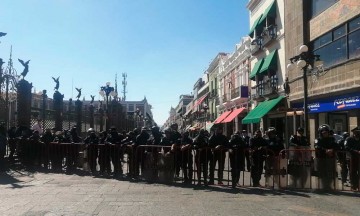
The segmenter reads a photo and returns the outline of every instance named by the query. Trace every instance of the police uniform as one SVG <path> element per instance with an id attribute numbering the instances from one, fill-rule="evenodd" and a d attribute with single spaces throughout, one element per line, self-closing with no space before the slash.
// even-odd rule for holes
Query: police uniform
<path id="1" fill-rule="evenodd" d="M 250 139 L 250 147 L 252 151 L 251 157 L 252 163 L 251 171 L 251 175 L 254 187 L 255 186 L 259 186 L 261 184 L 259 184 L 261 177 L 263 169 L 265 157 L 263 156 L 267 153 L 266 152 L 263 148 L 267 146 L 267 144 L 266 140 L 262 137 L 256 137 L 256 136 Z"/>
<path id="2" fill-rule="evenodd" d="M 204 184 L 204 185 L 208 185 L 207 179 L 208 175 L 208 165 L 209 161 L 212 161 L 212 155 L 211 150 L 208 146 L 208 140 L 206 136 L 205 135 L 205 131 L 201 130 L 199 134 L 194 140 L 193 145 L 194 145 L 194 149 L 196 149 L 195 162 L 196 160 L 197 171 L 198 185 L 202 184 L 201 183 L 201 172 L 203 172 Z"/>
<path id="3" fill-rule="evenodd" d="M 191 183 L 193 175 L 193 155 L 192 153 L 193 141 L 189 136 L 188 132 L 185 132 L 182 138 L 181 142 L 182 146 L 181 149 L 182 169 L 184 173 L 184 183 Z"/>
<path id="4" fill-rule="evenodd" d="M 209 142 L 209 147 L 211 147 L 213 152 L 213 160 L 210 161 L 210 180 L 209 184 L 214 184 L 214 172 L 216 164 L 217 162 L 218 164 L 218 183 L 222 185 L 224 167 L 226 154 L 226 150 L 225 147 L 227 147 L 228 143 L 229 142 L 227 137 L 226 136 L 222 134 L 222 129 L 221 131 L 214 134 L 210 137 Z"/>
<path id="5" fill-rule="evenodd" d="M 351 131 L 355 134 L 353 136 L 349 137 L 345 140 L 345 147 L 347 151 L 349 151 L 351 157 L 350 160 L 350 178 L 351 186 L 353 190 L 358 190 L 359 188 L 359 184 L 360 178 L 359 180 L 360 169 L 359 165 L 360 161 L 360 126 L 358 126 Z"/>
<path id="6" fill-rule="evenodd" d="M 86 146 L 88 153 L 88 159 L 90 167 L 92 174 L 95 174 L 97 170 L 96 169 L 97 163 L 96 161 L 98 157 L 98 149 L 99 139 L 96 135 L 94 129 L 91 128 L 88 130 L 89 134 L 84 140 L 84 144 L 86 144 Z"/>
<path id="7" fill-rule="evenodd" d="M 322 189 L 330 189 L 333 187 L 335 178 L 336 170 L 336 158 L 335 151 L 340 149 L 339 145 L 336 143 L 334 138 L 330 136 L 330 127 L 327 125 L 321 125 L 318 130 L 319 134 L 319 138 L 315 139 L 315 154 L 317 161 L 317 167 L 318 175 L 322 184 Z M 327 132 L 328 136 L 324 136 Z"/>
<path id="8" fill-rule="evenodd" d="M 232 187 L 236 187 L 236 185 L 239 181 L 240 177 L 240 172 L 245 170 L 245 156 L 246 144 L 245 142 L 239 134 L 235 133 L 231 138 L 229 142 L 229 153 L 231 169 L 232 183 Z"/>

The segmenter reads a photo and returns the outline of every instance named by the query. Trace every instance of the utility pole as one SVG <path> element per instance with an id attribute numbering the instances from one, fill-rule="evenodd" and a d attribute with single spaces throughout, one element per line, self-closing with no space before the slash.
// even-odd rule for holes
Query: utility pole
<path id="1" fill-rule="evenodd" d="M 122 94 L 123 92 L 123 101 L 126 101 L 126 93 L 127 93 L 126 89 L 127 83 L 126 78 L 127 80 L 127 74 L 126 73 L 122 73 L 123 81 L 122 80 L 123 89 Z"/>

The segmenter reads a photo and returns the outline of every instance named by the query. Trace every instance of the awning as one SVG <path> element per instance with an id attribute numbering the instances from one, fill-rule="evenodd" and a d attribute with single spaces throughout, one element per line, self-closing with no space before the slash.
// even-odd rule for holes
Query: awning
<path id="1" fill-rule="evenodd" d="M 185 116 L 186 116 L 191 113 L 192 109 L 191 107 L 189 110 L 188 109 L 184 115 Z"/>
<path id="2" fill-rule="evenodd" d="M 263 64 L 264 60 L 265 59 L 260 59 L 262 60 L 258 60 L 255 64 L 249 76 L 250 80 L 251 79 L 255 78 L 256 75 L 261 68 Z"/>
<path id="3" fill-rule="evenodd" d="M 210 132 L 212 127 L 214 124 L 215 123 L 210 122 L 206 122 L 205 129 L 206 130 L 209 132 Z"/>
<path id="4" fill-rule="evenodd" d="M 260 74 L 269 70 L 270 69 L 274 70 L 275 72 L 277 69 L 277 59 L 278 55 L 277 54 L 277 50 L 274 50 L 268 55 L 266 57 L 258 74 Z"/>
<path id="5" fill-rule="evenodd" d="M 227 111 L 223 113 L 214 121 L 214 124 L 222 123 L 220 122 L 225 119 L 232 111 Z"/>
<path id="6" fill-rule="evenodd" d="M 243 124 L 258 123 L 260 122 L 261 118 L 265 115 L 274 107 L 285 97 L 283 96 L 279 96 L 278 98 L 262 102 L 256 107 L 248 113 L 248 114 L 242 121 Z"/>
<path id="7" fill-rule="evenodd" d="M 187 125 L 185 128 L 185 131 L 188 131 L 191 127 L 191 125 Z"/>
<path id="8" fill-rule="evenodd" d="M 270 17 L 275 17 L 276 15 L 276 1 L 274 0 L 264 12 L 258 22 L 259 24 L 263 24 L 265 26 L 266 23 L 262 23 L 265 22 L 266 22 L 266 18 L 269 16 Z"/>
<path id="9" fill-rule="evenodd" d="M 196 107 L 202 103 L 208 95 L 210 93 L 206 93 L 206 94 L 202 96 L 195 102 L 194 107 Z"/>
<path id="10" fill-rule="evenodd" d="M 244 108 L 239 108 L 234 110 L 233 110 L 231 114 L 226 117 L 221 123 L 226 123 L 230 122 L 235 118 L 244 110 L 246 109 Z"/>
<path id="11" fill-rule="evenodd" d="M 255 30 L 260 20 L 263 15 L 261 14 L 254 22 L 252 26 L 248 35 L 252 38 Z"/>

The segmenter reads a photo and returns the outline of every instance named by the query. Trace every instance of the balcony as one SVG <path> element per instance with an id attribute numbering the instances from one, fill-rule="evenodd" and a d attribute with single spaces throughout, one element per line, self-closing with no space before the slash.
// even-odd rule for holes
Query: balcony
<path id="1" fill-rule="evenodd" d="M 218 94 L 217 95 L 217 91 L 218 90 L 214 89 L 210 92 L 209 97 L 209 99 L 215 99 L 216 98 Z"/>
<path id="2" fill-rule="evenodd" d="M 256 92 L 255 94 L 251 94 L 251 99 L 255 100 L 259 100 L 265 97 L 268 97 L 273 95 L 277 95 L 278 93 L 277 82 L 276 85 L 271 85 L 271 83 L 270 81 L 266 81 L 268 82 L 264 82 L 262 85 L 258 85 L 256 88 Z"/>

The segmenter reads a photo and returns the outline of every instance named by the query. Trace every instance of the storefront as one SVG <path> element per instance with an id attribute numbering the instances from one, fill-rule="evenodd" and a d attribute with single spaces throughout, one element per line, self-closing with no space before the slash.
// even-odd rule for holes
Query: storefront
<path id="1" fill-rule="evenodd" d="M 335 96 L 314 100 L 310 99 L 308 106 L 310 116 L 310 130 L 316 131 L 319 125 L 324 124 L 329 124 L 336 134 L 341 134 L 346 131 L 349 132 L 350 127 L 358 124 L 360 116 L 359 117 L 360 103 L 360 92 L 354 92 L 352 93 L 344 94 L 339 96 Z M 300 108 L 304 106 L 300 103 L 297 103 L 292 106 L 294 108 Z M 312 119 L 315 121 L 311 121 Z"/>

